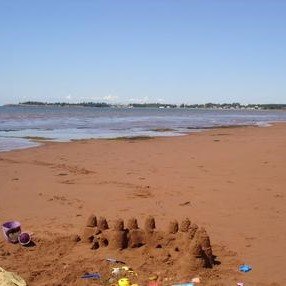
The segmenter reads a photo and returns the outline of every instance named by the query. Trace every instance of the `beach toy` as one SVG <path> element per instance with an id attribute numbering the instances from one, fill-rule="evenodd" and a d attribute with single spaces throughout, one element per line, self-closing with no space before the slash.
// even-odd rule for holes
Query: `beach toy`
<path id="1" fill-rule="evenodd" d="M 115 263 L 126 264 L 124 262 L 116 259 L 110 258 L 108 258 L 105 260 L 111 263 Z"/>
<path id="2" fill-rule="evenodd" d="M 201 282 L 199 277 L 196 277 L 190 280 L 192 281 L 190 282 L 195 283 L 200 283 Z"/>
<path id="3" fill-rule="evenodd" d="M 125 277 L 118 280 L 118 285 L 121 286 L 131 286 L 130 280 L 127 278 Z"/>
<path id="4" fill-rule="evenodd" d="M 4 269 L 0 267 L 0 285 L 3 286 L 24 286 L 28 285 L 26 283 L 21 277 L 16 274 L 12 272 L 5 271 Z"/>
<path id="5" fill-rule="evenodd" d="M 28 245 L 31 241 L 31 237 L 29 233 L 24 232 L 22 233 L 18 236 L 18 240 L 20 244 L 24 246 Z"/>
<path id="6" fill-rule="evenodd" d="M 12 243 L 16 243 L 18 242 L 18 238 L 21 233 L 21 226 L 20 222 L 16 221 L 9 221 L 2 224 L 2 228 L 4 236 L 6 240 Z"/>
<path id="7" fill-rule="evenodd" d="M 82 276 L 81 277 L 81 278 L 86 279 L 100 279 L 101 277 L 102 276 L 98 273 L 87 273 Z"/>
<path id="8" fill-rule="evenodd" d="M 148 278 L 150 281 L 154 281 L 158 280 L 158 275 L 154 274 L 154 275 L 148 277 Z"/>
<path id="9" fill-rule="evenodd" d="M 121 271 L 122 270 L 131 274 L 137 276 L 137 273 L 131 268 L 125 265 L 121 267 Z"/>
<path id="10" fill-rule="evenodd" d="M 112 274 L 115 275 L 119 275 L 120 273 L 120 268 L 118 267 L 114 268 L 112 268 Z"/>
<path id="11" fill-rule="evenodd" d="M 239 265 L 239 270 L 242 272 L 248 272 L 252 270 L 252 267 L 248 265 L 241 265 L 240 267 Z"/>

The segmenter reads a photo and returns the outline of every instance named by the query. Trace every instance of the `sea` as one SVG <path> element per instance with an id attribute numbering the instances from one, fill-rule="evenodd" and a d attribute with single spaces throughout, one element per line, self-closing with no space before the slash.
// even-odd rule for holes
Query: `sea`
<path id="1" fill-rule="evenodd" d="M 110 138 L 125 137 L 148 136 L 180 136 L 195 132 L 201 132 L 210 128 L 222 126 L 243 125 L 257 125 L 262 127 L 266 127 L 276 122 L 286 122 L 286 111 L 258 110 L 223 110 L 171 108 L 127 108 L 115 107 L 111 108 L 85 107 L 36 106 L 6 105 L 8 106 L 0 106 L 0 152 L 33 147 L 41 144 L 34 139 L 42 139 L 59 142 L 64 142 L 75 140 L 97 138 Z"/>

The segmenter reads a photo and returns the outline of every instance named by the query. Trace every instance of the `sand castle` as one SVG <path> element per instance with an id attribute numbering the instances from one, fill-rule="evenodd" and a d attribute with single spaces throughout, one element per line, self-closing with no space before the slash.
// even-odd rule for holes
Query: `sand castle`
<path id="1" fill-rule="evenodd" d="M 212 249 L 209 236 L 204 228 L 199 228 L 196 224 L 192 224 L 188 217 L 179 223 L 176 219 L 170 222 L 166 231 L 157 230 L 154 217 L 148 216 L 145 221 L 143 230 L 140 228 L 136 218 L 131 218 L 127 221 L 126 228 L 122 219 L 117 219 L 111 228 L 110 228 L 105 217 L 100 217 L 98 220 L 95 215 L 91 215 L 88 219 L 83 232 L 82 241 L 91 244 L 91 249 L 98 249 L 103 247 L 107 247 L 113 250 L 135 249 L 144 246 L 153 249 L 165 249 L 171 252 L 179 253 L 185 267 L 194 271 L 203 268 L 211 268 L 214 264 L 214 257 L 212 253 Z"/>

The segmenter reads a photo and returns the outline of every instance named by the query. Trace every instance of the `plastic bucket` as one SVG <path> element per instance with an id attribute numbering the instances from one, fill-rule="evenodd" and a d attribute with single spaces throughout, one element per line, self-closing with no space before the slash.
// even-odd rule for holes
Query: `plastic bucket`
<path id="1" fill-rule="evenodd" d="M 29 233 L 24 232 L 22 233 L 18 236 L 18 240 L 20 244 L 24 246 L 28 245 L 31 241 L 31 237 Z"/>
<path id="2" fill-rule="evenodd" d="M 18 242 L 18 238 L 21 233 L 21 226 L 20 222 L 16 221 L 8 221 L 10 222 L 5 222 L 2 226 L 3 233 L 6 240 L 12 243 L 16 243 Z"/>

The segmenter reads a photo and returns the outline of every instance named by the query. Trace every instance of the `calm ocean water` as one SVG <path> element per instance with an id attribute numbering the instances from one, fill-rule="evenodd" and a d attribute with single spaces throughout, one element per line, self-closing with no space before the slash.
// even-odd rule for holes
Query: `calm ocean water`
<path id="1" fill-rule="evenodd" d="M 286 112 L 281 111 L 239 110 L 211 110 L 177 109 L 163 109 L 135 108 L 131 109 L 117 108 L 61 107 L 11 106 L 2 106 L 0 109 L 0 151 L 4 151 L 35 146 L 39 145 L 27 137 L 43 137 L 55 141 L 68 141 L 74 139 L 103 138 L 112 138 L 122 136 L 175 136 L 197 131 L 202 128 L 224 125 L 233 125 L 256 124 L 263 126 L 273 122 L 286 121 Z M 159 129 L 170 129 L 163 132 Z"/>

